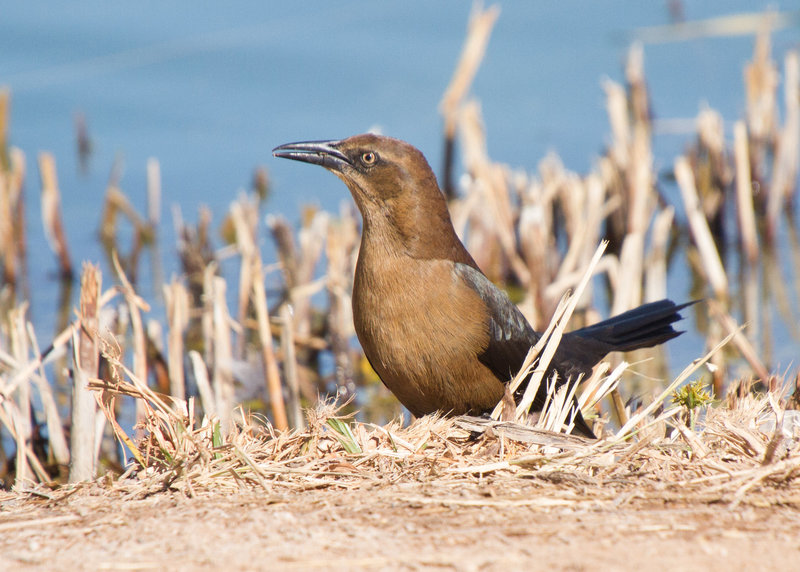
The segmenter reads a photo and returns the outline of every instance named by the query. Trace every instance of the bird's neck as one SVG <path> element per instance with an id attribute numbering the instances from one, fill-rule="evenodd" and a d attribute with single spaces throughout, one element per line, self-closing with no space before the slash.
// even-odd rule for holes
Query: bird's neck
<path id="1" fill-rule="evenodd" d="M 449 260 L 477 267 L 453 228 L 446 204 L 443 199 L 440 204 L 427 204 L 417 201 L 412 205 L 392 205 L 391 209 L 381 212 L 369 210 L 363 213 L 363 223 L 361 248 L 373 253 L 390 258 L 402 256 L 418 259 Z"/>

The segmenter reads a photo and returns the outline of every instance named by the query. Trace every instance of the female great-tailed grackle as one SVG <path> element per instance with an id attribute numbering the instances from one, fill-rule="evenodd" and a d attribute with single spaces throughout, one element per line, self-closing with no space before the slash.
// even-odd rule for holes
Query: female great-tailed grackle
<path id="1" fill-rule="evenodd" d="M 483 274 L 454 231 L 445 198 L 423 153 L 403 141 L 367 133 L 340 140 L 291 143 L 273 149 L 274 156 L 321 165 L 338 176 L 350 190 L 363 218 L 361 245 L 356 268 L 352 300 L 355 329 L 365 354 L 384 384 L 417 417 L 436 411 L 452 414 L 481 414 L 491 410 L 504 395 L 504 385 L 518 372 L 529 349 L 539 338 L 513 302 Z M 681 334 L 670 325 L 681 318 L 678 306 L 668 299 L 644 305 L 594 325 L 565 334 L 550 365 L 562 384 L 588 372 L 610 351 L 626 351 L 657 345 Z M 595 437 L 576 408 L 575 431 L 590 437 Z M 542 410 L 546 393 L 545 383 L 541 385 L 532 409 Z"/>

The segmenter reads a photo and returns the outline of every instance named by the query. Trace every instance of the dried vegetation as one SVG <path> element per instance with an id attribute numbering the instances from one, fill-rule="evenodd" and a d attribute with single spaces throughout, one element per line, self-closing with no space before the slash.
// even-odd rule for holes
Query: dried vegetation
<path id="1" fill-rule="evenodd" d="M 112 476 L 107 486 L 138 496 L 174 488 L 191 496 L 200 490 L 262 489 L 266 495 L 320 488 L 420 482 L 450 487 L 492 476 L 554 481 L 590 497 L 622 499 L 619 492 L 644 497 L 797 505 L 800 501 L 800 418 L 796 413 L 798 375 L 789 371 L 773 373 L 770 362 L 773 307 L 795 337 L 798 288 L 780 277 L 780 251 L 800 261 L 794 201 L 798 175 L 800 119 L 800 82 L 797 52 L 786 53 L 783 63 L 783 99 L 778 95 L 779 71 L 771 56 L 769 28 L 761 29 L 745 73 L 746 116 L 735 122 L 730 143 L 722 116 L 708 108 L 699 113 L 695 135 L 672 169 L 678 190 L 670 195 L 655 169 L 652 147 L 654 129 L 640 44 L 630 48 L 625 84 L 604 83 L 611 132 L 607 148 L 588 175 L 569 172 L 554 154 L 543 158 L 536 172 L 515 170 L 489 157 L 479 104 L 468 92 L 498 13 L 494 8 L 474 13 L 462 58 L 441 105 L 445 124 L 445 182 L 457 231 L 490 279 L 507 287 L 535 328 L 548 331 L 548 344 L 531 352 L 529 366 L 539 372 L 564 328 L 596 322 L 605 303 L 613 314 L 665 296 L 707 299 L 695 307 L 698 330 L 706 339 L 705 352 L 671 383 L 661 351 L 631 355 L 603 365 L 579 389 L 581 407 L 604 437 L 595 443 L 565 434 L 567 394 L 554 393 L 549 413 L 529 420 L 526 409 L 496 412 L 493 419 L 427 417 L 405 425 L 382 389 L 358 350 L 353 349 L 349 294 L 358 246 L 358 218 L 350 205 L 336 215 L 308 209 L 297 231 L 279 215 L 260 216 L 269 183 L 265 171 L 256 173 L 253 192 L 235 199 L 221 228 L 227 247 L 212 247 L 211 214 L 203 209 L 195 226 L 175 214 L 183 276 L 163 285 L 166 323 L 148 318 L 149 306 L 135 291 L 139 252 L 157 243 L 160 183 L 157 161 L 148 164 L 148 216 L 137 214 L 112 171 L 101 228 L 114 285 L 103 292 L 100 269 L 88 264 L 82 270 L 79 312 L 72 319 L 64 312 L 52 343 L 43 351 L 26 317 L 24 210 L 25 156 L 7 145 L 8 91 L 0 95 L 0 251 L 4 279 L 0 333 L 0 448 L 6 485 L 47 495 L 42 485 L 89 480 L 102 472 Z M 44 224 L 63 277 L 74 274 L 61 220 L 55 162 L 49 154 L 39 156 Z M 692 281 L 690 292 L 666 292 L 668 268 L 686 261 Z M 274 241 L 279 261 L 265 265 L 257 244 L 266 229 Z M 119 255 L 119 226 L 124 219 L 134 228 L 129 255 Z M 466 170 L 457 186 L 453 176 L 456 141 Z M 239 262 L 237 276 L 225 278 L 219 266 L 231 257 Z M 712 406 L 701 383 L 676 393 L 686 382 L 707 379 L 715 400 Z M 626 375 L 628 394 L 645 394 L 647 403 L 625 399 L 619 382 Z M 356 394 L 362 418 L 378 421 L 377 425 L 352 419 Z M 235 289 L 235 308 L 228 308 L 228 289 Z M 567 289 L 576 294 L 559 304 Z"/>

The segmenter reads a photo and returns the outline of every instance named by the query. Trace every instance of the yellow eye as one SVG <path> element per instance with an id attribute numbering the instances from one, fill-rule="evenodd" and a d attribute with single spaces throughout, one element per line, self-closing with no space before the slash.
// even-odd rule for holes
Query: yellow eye
<path id="1" fill-rule="evenodd" d="M 369 166 L 374 164 L 377 160 L 377 155 L 373 152 L 366 152 L 361 155 L 361 160 L 363 164 Z"/>

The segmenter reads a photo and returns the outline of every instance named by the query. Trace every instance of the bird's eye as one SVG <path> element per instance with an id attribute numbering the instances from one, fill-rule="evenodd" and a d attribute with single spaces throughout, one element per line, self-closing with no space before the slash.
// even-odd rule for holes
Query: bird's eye
<path id="1" fill-rule="evenodd" d="M 366 152 L 361 155 L 361 160 L 364 165 L 369 166 L 374 165 L 377 160 L 377 154 L 373 152 Z"/>

